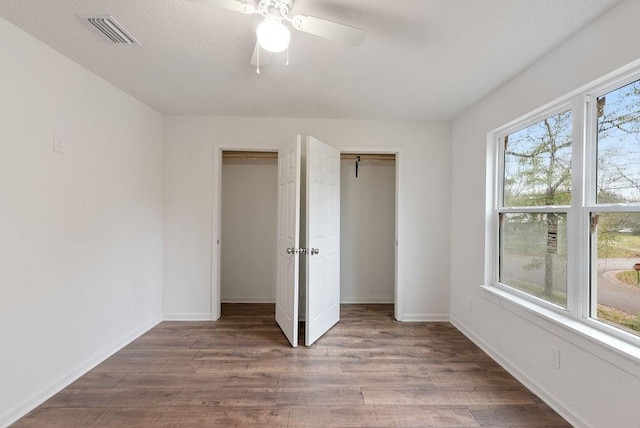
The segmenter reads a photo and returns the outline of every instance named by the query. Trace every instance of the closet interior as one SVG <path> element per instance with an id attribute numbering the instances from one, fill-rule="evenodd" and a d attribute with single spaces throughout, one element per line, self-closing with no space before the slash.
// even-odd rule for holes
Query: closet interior
<path id="1" fill-rule="evenodd" d="M 275 303 L 276 260 L 277 182 L 278 165 L 277 152 L 223 151 L 221 176 L 220 293 L 222 303 Z M 396 158 L 394 154 L 356 153 L 341 153 L 340 170 L 340 251 L 341 303 L 394 303 L 396 258 Z M 300 295 L 304 295 L 304 281 L 301 281 Z"/>

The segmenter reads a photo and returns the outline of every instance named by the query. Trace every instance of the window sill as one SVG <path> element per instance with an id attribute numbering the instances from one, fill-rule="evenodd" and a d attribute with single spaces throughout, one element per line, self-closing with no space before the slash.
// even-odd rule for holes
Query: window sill
<path id="1" fill-rule="evenodd" d="M 634 376 L 640 378 L 640 347 L 634 345 L 612 336 L 569 317 L 513 295 L 496 287 L 482 285 L 485 299 L 553 334 L 595 356 L 616 366 Z"/>

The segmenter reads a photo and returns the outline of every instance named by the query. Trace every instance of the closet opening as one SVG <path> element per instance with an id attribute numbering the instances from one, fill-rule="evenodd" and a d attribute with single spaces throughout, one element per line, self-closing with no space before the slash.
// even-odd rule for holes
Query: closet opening
<path id="1" fill-rule="evenodd" d="M 341 158 L 341 303 L 395 304 L 396 252 L 396 154 L 343 152 Z"/>
<path id="2" fill-rule="evenodd" d="M 223 151 L 221 164 L 220 255 L 220 299 L 222 303 L 275 303 L 276 256 L 277 170 L 277 152 Z"/>
<path id="3" fill-rule="evenodd" d="M 219 206 L 218 230 L 217 255 L 214 259 L 213 314 L 225 316 L 221 311 L 221 303 L 230 304 L 246 303 L 271 305 L 275 304 L 277 255 L 276 257 L 278 151 L 263 151 L 219 149 L 216 159 L 219 170 L 216 196 Z M 392 149 L 379 154 L 374 148 L 365 148 L 341 153 L 340 170 L 340 248 L 341 304 L 384 304 L 393 306 L 394 316 L 398 320 L 399 287 L 397 263 L 398 257 L 398 156 Z M 304 301 L 304 281 L 300 281 L 300 299 Z"/>

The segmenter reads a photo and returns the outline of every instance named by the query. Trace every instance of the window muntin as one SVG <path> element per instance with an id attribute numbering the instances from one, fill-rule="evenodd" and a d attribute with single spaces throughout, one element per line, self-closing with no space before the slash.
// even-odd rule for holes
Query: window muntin
<path id="1" fill-rule="evenodd" d="M 531 206 L 569 205 L 571 201 L 572 114 L 570 110 L 568 110 L 541 120 L 504 137 L 503 206 L 510 206 L 514 207 Z"/>
<path id="2" fill-rule="evenodd" d="M 565 213 L 519 212 L 509 212 L 500 214 L 500 231 L 499 282 L 533 296 L 563 307 L 567 306 L 567 217 Z"/>
<path id="3" fill-rule="evenodd" d="M 598 204 L 640 202 L 640 79 L 600 96 L 596 98 L 597 112 L 597 134 L 596 199 Z"/>

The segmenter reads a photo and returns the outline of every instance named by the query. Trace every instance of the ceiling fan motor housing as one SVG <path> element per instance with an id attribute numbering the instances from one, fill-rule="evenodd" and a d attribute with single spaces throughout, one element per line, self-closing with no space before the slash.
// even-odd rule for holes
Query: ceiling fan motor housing
<path id="1" fill-rule="evenodd" d="M 294 1 L 292 0 L 261 0 L 258 4 L 258 9 L 260 13 L 267 17 L 274 17 L 278 16 L 281 18 L 287 17 L 292 8 Z"/>

